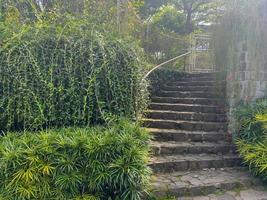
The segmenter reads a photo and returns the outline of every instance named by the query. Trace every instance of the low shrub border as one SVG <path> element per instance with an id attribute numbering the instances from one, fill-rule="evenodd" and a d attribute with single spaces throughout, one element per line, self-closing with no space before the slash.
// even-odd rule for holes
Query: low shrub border
<path id="1" fill-rule="evenodd" d="M 264 128 L 261 118 L 267 115 L 267 99 L 260 99 L 255 102 L 250 104 L 244 104 L 240 106 L 236 109 L 235 114 L 237 119 L 240 124 L 240 128 L 237 132 L 237 137 L 249 142 L 258 141 L 265 137 Z"/>
<path id="2" fill-rule="evenodd" d="M 237 110 L 237 118 L 240 122 L 241 127 L 239 131 L 238 136 L 239 136 L 236 141 L 237 147 L 240 154 L 243 159 L 245 164 L 249 166 L 250 171 L 257 176 L 260 176 L 263 180 L 267 181 L 267 139 L 266 135 L 267 131 L 267 100 L 262 99 L 252 104 L 240 106 Z"/>
<path id="3" fill-rule="evenodd" d="M 8 133 L 0 139 L 0 199 L 25 200 L 46 200 L 92 199 L 119 199 L 136 200 L 141 199 L 142 195 L 146 190 L 150 175 L 150 171 L 147 165 L 149 148 L 148 150 L 149 134 L 137 125 L 123 120 L 105 128 L 101 127 L 93 128 L 71 128 L 56 130 L 43 131 L 35 134 L 28 132 L 18 135 L 18 133 Z"/>

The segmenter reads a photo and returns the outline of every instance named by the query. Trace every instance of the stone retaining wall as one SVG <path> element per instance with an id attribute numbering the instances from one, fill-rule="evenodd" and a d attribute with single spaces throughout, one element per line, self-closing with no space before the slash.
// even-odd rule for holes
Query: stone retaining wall
<path id="1" fill-rule="evenodd" d="M 232 69 L 229 69 L 226 76 L 227 84 L 227 92 L 228 100 L 230 108 L 229 112 L 230 122 L 229 127 L 230 131 L 234 131 L 236 129 L 238 122 L 235 122 L 233 114 L 234 109 L 242 102 L 252 102 L 260 98 L 267 97 L 267 15 L 266 11 L 267 7 L 267 0 L 262 0 L 262 5 L 258 7 L 256 11 L 251 10 L 251 13 L 255 12 L 257 14 L 251 14 L 250 18 L 245 21 L 245 26 L 247 26 L 245 30 L 238 30 L 241 32 L 237 34 L 237 39 L 233 45 L 234 53 L 232 57 L 234 59 L 231 61 L 233 65 Z"/>

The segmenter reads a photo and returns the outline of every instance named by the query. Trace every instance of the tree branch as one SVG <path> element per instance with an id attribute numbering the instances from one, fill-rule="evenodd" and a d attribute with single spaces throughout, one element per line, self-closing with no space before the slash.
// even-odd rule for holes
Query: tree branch
<path id="1" fill-rule="evenodd" d="M 204 0 L 202 1 L 197 4 L 196 5 L 192 10 L 192 12 L 196 12 L 200 7 L 206 4 L 212 3 L 211 2 L 211 0 Z"/>

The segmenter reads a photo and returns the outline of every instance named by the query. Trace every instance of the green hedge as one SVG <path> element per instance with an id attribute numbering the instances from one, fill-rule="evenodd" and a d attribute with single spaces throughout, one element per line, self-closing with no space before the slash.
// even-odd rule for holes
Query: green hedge
<path id="1" fill-rule="evenodd" d="M 238 149 L 239 152 L 244 161 L 244 163 L 248 166 L 250 171 L 257 176 L 260 176 L 263 180 L 267 181 L 267 139 L 262 140 L 264 141 L 258 142 L 248 142 L 244 140 L 239 140 L 236 142 Z"/>
<path id="2" fill-rule="evenodd" d="M 148 158 L 148 150 L 149 134 L 137 125 L 124 121 L 118 121 L 115 125 L 111 125 L 106 128 L 101 127 L 95 128 L 74 129 L 74 128 L 44 131 L 36 134 L 28 132 L 18 136 L 18 133 L 9 133 L 5 136 L 0 138 L 0 199 L 9 200 L 46 200 L 95 199 L 103 199 L 136 200 L 140 199 L 147 186 L 149 179 L 150 171 L 147 166 Z"/>
<path id="3" fill-rule="evenodd" d="M 61 19 L 59 21 L 37 22 L 33 25 L 26 25 L 19 27 L 17 32 L 10 32 L 7 27 L 4 35 L 12 35 L 8 38 L 5 38 L 4 43 L 0 43 L 0 130 L 35 130 L 41 128 L 60 126 L 78 126 L 102 123 L 107 113 L 133 118 L 145 108 L 146 85 L 141 85 L 143 63 L 142 58 L 142 52 L 134 42 L 119 37 L 105 31 L 97 31 L 85 21 Z"/>
<path id="4" fill-rule="evenodd" d="M 263 121 L 259 119 L 264 116 L 267 115 L 267 99 L 260 99 L 255 102 L 250 104 L 243 104 L 241 105 L 236 109 L 235 114 L 237 119 L 240 124 L 240 128 L 238 131 L 237 136 L 240 138 L 250 142 L 257 141 L 258 141 L 265 137 L 265 130 L 262 122 Z"/>
<path id="5" fill-rule="evenodd" d="M 160 91 L 161 90 L 161 86 L 169 82 L 176 81 L 177 81 L 177 79 L 181 77 L 182 78 L 185 74 L 186 73 L 174 70 L 164 68 L 160 68 L 152 72 L 149 76 L 150 88 L 149 86 L 150 94 L 153 95 L 157 95 Z"/>
<path id="6" fill-rule="evenodd" d="M 267 101 L 265 98 L 254 103 L 240 106 L 236 112 L 241 124 L 239 132 L 239 137 L 236 142 L 238 150 L 246 165 L 249 166 L 250 171 L 256 175 L 262 177 L 263 180 L 267 181 Z"/>

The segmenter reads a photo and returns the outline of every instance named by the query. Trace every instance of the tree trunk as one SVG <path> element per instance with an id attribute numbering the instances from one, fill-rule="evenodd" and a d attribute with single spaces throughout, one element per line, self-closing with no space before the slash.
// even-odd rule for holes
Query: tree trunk
<path id="1" fill-rule="evenodd" d="M 186 17 L 185 29 L 185 33 L 188 34 L 192 33 L 194 30 L 192 19 L 192 11 L 191 9 L 187 9 L 186 12 L 187 12 Z"/>
<path id="2" fill-rule="evenodd" d="M 184 0 L 183 3 L 184 12 L 186 13 L 186 17 L 185 30 L 184 29 L 185 34 L 189 34 L 193 32 L 193 24 L 192 20 L 193 8 L 193 1 L 190 1 Z"/>

